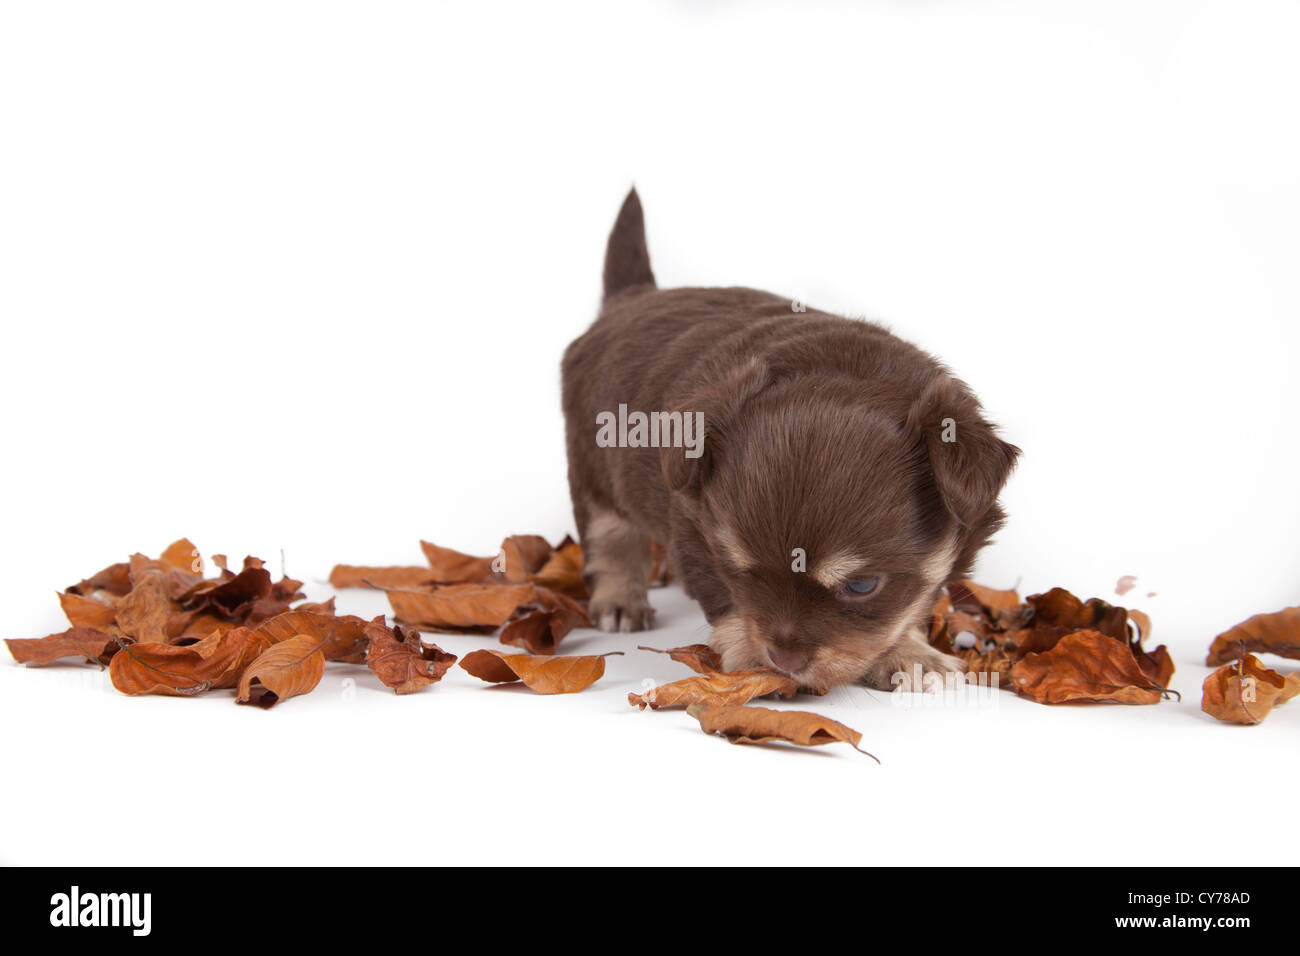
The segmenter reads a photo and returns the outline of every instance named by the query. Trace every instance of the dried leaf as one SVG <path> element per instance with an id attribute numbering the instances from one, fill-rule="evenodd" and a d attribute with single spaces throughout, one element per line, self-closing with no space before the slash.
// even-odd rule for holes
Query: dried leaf
<path id="1" fill-rule="evenodd" d="M 1019 693 L 1040 703 L 1056 704 L 1071 701 L 1111 701 L 1130 704 L 1154 704 L 1161 700 L 1165 687 L 1154 685 L 1137 662 L 1128 644 L 1093 630 L 1080 630 L 1065 636 L 1049 651 L 1027 655 L 1013 665 L 1011 672 L 1012 684 Z"/>
<path id="2" fill-rule="evenodd" d="M 528 579 L 533 583 L 577 600 L 587 600 L 589 596 L 586 585 L 582 577 L 583 553 L 580 545 L 568 537 L 555 549 L 541 568 Z"/>
<path id="3" fill-rule="evenodd" d="M 165 581 L 162 572 L 151 570 L 143 573 L 135 583 L 131 591 L 120 601 L 115 610 L 115 617 L 119 631 L 137 643 L 168 643 L 167 625 L 173 609 L 165 593 Z"/>
<path id="4" fill-rule="evenodd" d="M 845 742 L 860 752 L 876 758 L 860 748 L 861 734 L 841 723 L 811 712 L 777 710 L 760 707 L 738 706 L 713 706 L 697 703 L 688 707 L 686 712 L 698 720 L 704 733 L 724 735 L 734 744 L 758 744 L 774 741 L 788 742 L 802 746 L 817 746 L 837 742 Z"/>
<path id="5" fill-rule="evenodd" d="M 711 674 L 723 670 L 720 655 L 706 644 L 694 644 L 665 650 L 638 645 L 638 649 L 667 655 L 673 660 L 686 665 L 696 672 L 702 674 Z"/>
<path id="6" fill-rule="evenodd" d="M 1300 694 L 1300 671 L 1284 675 L 1265 666 L 1251 654 L 1233 663 L 1222 666 L 1207 677 L 1203 684 L 1202 710 L 1221 721 L 1251 725 L 1260 723 L 1274 707 Z"/>
<path id="7" fill-rule="evenodd" d="M 1271 653 L 1287 658 L 1300 659 L 1300 605 L 1269 613 L 1256 614 L 1219 635 L 1212 642 L 1206 661 L 1207 666 L 1217 666 L 1236 659 L 1244 653 Z"/>
<path id="8" fill-rule="evenodd" d="M 248 628 L 240 627 L 213 634 L 194 645 L 182 646 L 155 643 L 124 644 L 110 662 L 110 677 L 114 686 L 123 693 L 131 695 L 158 694 L 169 696 L 193 696 L 215 688 L 234 686 L 241 671 L 269 645 L 266 639 Z"/>
<path id="9" fill-rule="evenodd" d="M 470 652 L 460 662 L 460 666 L 476 677 L 491 683 L 505 683 L 520 681 L 538 694 L 560 694 L 580 691 L 593 684 L 602 677 L 605 671 L 605 658 L 611 654 L 595 656 L 539 656 L 524 654 L 509 654 L 499 651 L 487 649 Z"/>
<path id="10" fill-rule="evenodd" d="M 350 663 L 361 663 L 365 661 L 366 647 L 365 629 L 368 623 L 360 617 L 353 615 L 339 616 L 301 609 L 296 609 L 284 613 L 260 624 L 257 629 L 271 643 L 278 643 L 302 634 L 312 635 L 320 642 L 322 654 L 329 660 Z"/>
<path id="11" fill-rule="evenodd" d="M 492 558 L 471 556 L 449 548 L 444 548 L 422 540 L 420 544 L 431 569 L 440 583 L 472 582 L 484 582 L 492 576 Z"/>
<path id="12" fill-rule="evenodd" d="M 513 535 L 503 540 L 501 547 L 501 552 L 504 562 L 500 570 L 505 581 L 512 583 L 526 583 L 532 575 L 537 573 L 544 567 L 552 552 L 550 545 L 545 538 L 535 535 Z"/>
<path id="13" fill-rule="evenodd" d="M 628 693 L 629 704 L 643 710 L 648 706 L 655 710 L 687 706 L 698 703 L 713 705 L 741 705 L 754 699 L 776 693 L 786 698 L 792 697 L 800 688 L 795 680 L 777 671 L 765 667 L 735 672 L 716 672 L 698 675 L 655 687 L 644 694 Z"/>
<path id="14" fill-rule="evenodd" d="M 414 590 L 388 590 L 387 595 L 396 619 L 402 624 L 436 630 L 495 629 L 507 622 L 519 606 L 537 601 L 538 589 L 529 584 L 507 585 L 471 584 L 443 585 L 428 591 Z"/>
<path id="15" fill-rule="evenodd" d="M 1000 612 L 1017 609 L 1021 604 L 1021 597 L 1015 589 L 1000 590 L 984 586 L 969 580 L 965 580 L 960 583 L 978 603 L 981 609 L 988 613 L 990 617 L 995 618 Z"/>
<path id="16" fill-rule="evenodd" d="M 66 631 L 37 639 L 6 639 L 6 645 L 16 662 L 34 665 L 45 665 L 61 659 L 81 658 L 89 662 L 107 664 L 119 647 L 111 635 L 93 628 L 83 627 L 73 627 Z"/>
<path id="17" fill-rule="evenodd" d="M 426 567 L 393 566 L 385 567 L 341 565 L 337 565 L 332 569 L 329 579 L 331 585 L 336 588 L 361 587 L 388 588 L 413 588 L 431 586 L 439 582 L 438 574 Z"/>
<path id="18" fill-rule="evenodd" d="M 400 627 L 392 628 L 385 626 L 383 616 L 379 616 L 365 626 L 364 632 L 369 645 L 366 661 L 371 670 L 386 685 L 394 689 L 395 693 L 401 695 L 418 691 L 440 680 L 457 659 L 456 655 L 442 651 L 437 645 L 423 643 L 417 634 L 404 632 Z"/>
<path id="19" fill-rule="evenodd" d="M 310 692 L 317 686 L 324 673 L 325 657 L 321 650 L 322 642 L 314 635 L 302 634 L 273 645 L 244 669 L 238 683 L 237 702 L 269 708 L 279 701 Z"/>
<path id="20" fill-rule="evenodd" d="M 104 600 L 92 598 L 69 592 L 63 592 L 58 595 L 63 610 L 70 623 L 75 627 L 93 628 L 108 631 L 114 629 L 116 621 L 116 601 L 110 596 Z"/>

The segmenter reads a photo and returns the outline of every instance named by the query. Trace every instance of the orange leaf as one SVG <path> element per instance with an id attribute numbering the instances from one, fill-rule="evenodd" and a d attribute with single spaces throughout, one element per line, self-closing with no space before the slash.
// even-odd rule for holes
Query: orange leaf
<path id="1" fill-rule="evenodd" d="M 1274 707 L 1300 694 L 1300 671 L 1284 675 L 1267 667 L 1251 654 L 1246 654 L 1242 659 L 1222 667 L 1210 674 L 1203 683 L 1202 710 L 1221 721 L 1251 725 L 1260 723 Z"/>
<path id="2" fill-rule="evenodd" d="M 687 712 L 698 720 L 703 731 L 710 734 L 721 734 L 736 744 L 758 744 L 774 741 L 788 742 L 802 746 L 816 746 L 842 741 L 863 753 L 860 748 L 861 734 L 841 723 L 811 712 L 777 710 L 760 707 L 738 706 L 713 706 L 697 703 L 687 708 Z"/>
<path id="3" fill-rule="evenodd" d="M 1206 662 L 1207 666 L 1217 666 L 1238 658 L 1243 652 L 1272 653 L 1286 658 L 1300 659 L 1300 607 L 1290 607 L 1277 612 L 1257 614 L 1238 624 L 1216 637 L 1210 647 Z"/>
<path id="4" fill-rule="evenodd" d="M 278 701 L 307 693 L 316 687 L 324 673 L 325 657 L 321 650 L 322 642 L 314 635 L 302 634 L 277 643 L 264 652 L 245 668 L 239 680 L 237 702 L 247 704 L 252 703 L 267 709 Z"/>
<path id="5" fill-rule="evenodd" d="M 106 664 L 119 647 L 111 635 L 92 628 L 74 627 L 66 631 L 37 639 L 6 639 L 5 642 L 16 662 L 42 666 L 64 658 L 81 658 Z"/>
<path id="6" fill-rule="evenodd" d="M 466 655 L 460 662 L 460 666 L 476 677 L 491 683 L 505 683 L 520 681 L 538 694 L 560 694 L 577 692 L 589 687 L 602 677 L 605 671 L 605 655 L 593 656 L 539 656 L 524 654 L 509 654 L 494 650 L 478 650 Z"/>
<path id="7" fill-rule="evenodd" d="M 302 609 L 295 609 L 276 616 L 260 624 L 256 630 L 265 636 L 270 643 L 278 643 L 302 634 L 311 635 L 321 642 L 321 651 L 328 660 L 356 663 L 365 661 L 366 641 L 364 633 L 367 623 L 363 618 L 353 615 L 337 616 L 330 614 Z"/>
<path id="8" fill-rule="evenodd" d="M 142 573 L 130 592 L 121 599 L 115 610 L 115 617 L 119 631 L 137 643 L 168 643 L 167 625 L 173 609 L 165 594 L 165 580 L 161 571 L 150 570 Z"/>
<path id="9" fill-rule="evenodd" d="M 359 587 L 391 588 L 396 587 L 424 587 L 438 583 L 439 577 L 434 571 L 426 567 L 387 566 L 389 567 L 337 565 L 332 569 L 329 579 L 331 585 L 336 588 Z"/>
<path id="10" fill-rule="evenodd" d="M 1012 684 L 1019 693 L 1040 703 L 1055 704 L 1076 700 L 1109 701 L 1131 704 L 1154 704 L 1161 700 L 1165 688 L 1154 684 L 1139 665 L 1128 644 L 1094 630 L 1079 630 L 1062 637 L 1050 651 L 1029 654 L 1015 663 L 1011 670 Z"/>
<path id="11" fill-rule="evenodd" d="M 520 605 L 534 601 L 538 590 L 529 584 L 497 585 L 467 583 L 441 586 L 429 591 L 390 590 L 386 592 L 395 616 L 401 624 L 432 629 L 494 629 L 505 623 Z"/>
<path id="12" fill-rule="evenodd" d="M 267 640 L 246 627 L 215 633 L 194 645 L 182 646 L 155 643 L 126 644 L 114 655 L 110 664 L 110 677 L 114 686 L 121 692 L 129 695 L 158 694 L 169 696 L 193 696 L 215 688 L 232 686 L 248 662 L 267 647 Z"/>
<path id="13" fill-rule="evenodd" d="M 638 645 L 638 649 L 657 653 L 666 654 L 673 660 L 684 664 L 700 674 L 711 674 L 722 670 L 721 659 L 719 654 L 706 644 L 694 644 L 665 650 Z"/>
<path id="14" fill-rule="evenodd" d="M 464 582 L 480 582 L 488 580 L 492 575 L 492 558 L 471 556 L 449 548 L 444 548 L 422 540 L 420 544 L 431 569 L 439 582 L 445 583 Z"/>
<path id="15" fill-rule="evenodd" d="M 735 672 L 717 672 L 690 677 L 656 687 L 643 694 L 628 693 L 628 703 L 643 710 L 648 706 L 653 709 L 685 707 L 698 703 L 713 705 L 741 705 L 753 699 L 775 693 L 787 698 L 792 697 L 799 689 L 795 680 L 779 672 L 765 667 Z"/>
<path id="16" fill-rule="evenodd" d="M 114 628 L 116 620 L 116 601 L 109 603 L 104 600 L 94 599 L 69 592 L 63 592 L 58 595 L 63 611 L 73 627 L 82 627 L 107 630 Z"/>
<path id="17" fill-rule="evenodd" d="M 457 659 L 456 655 L 442 651 L 437 645 L 423 643 L 417 634 L 408 634 L 400 628 L 386 627 L 382 614 L 366 625 L 364 632 L 369 644 L 366 661 L 369 667 L 383 683 L 400 695 L 418 691 L 440 680 Z"/>

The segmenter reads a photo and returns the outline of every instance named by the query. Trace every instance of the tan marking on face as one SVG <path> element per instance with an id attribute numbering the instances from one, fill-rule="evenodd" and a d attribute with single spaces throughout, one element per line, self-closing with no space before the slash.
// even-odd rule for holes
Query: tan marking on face
<path id="1" fill-rule="evenodd" d="M 855 572 L 861 569 L 865 562 L 862 557 L 852 552 L 845 551 L 834 554 L 819 563 L 814 572 L 814 577 L 821 585 L 829 590 L 833 590 L 845 582 Z"/>
<path id="2" fill-rule="evenodd" d="M 728 671 L 741 670 L 766 664 L 762 650 L 753 639 L 751 630 L 740 616 L 733 613 L 726 616 L 716 625 L 709 639 L 709 646 L 721 656 L 723 670 Z"/>
<path id="3" fill-rule="evenodd" d="M 735 532 L 724 524 L 719 524 L 715 529 L 712 536 L 712 543 L 718 550 L 723 558 L 737 571 L 744 571 L 752 569 L 755 565 L 754 561 L 744 548 Z"/>

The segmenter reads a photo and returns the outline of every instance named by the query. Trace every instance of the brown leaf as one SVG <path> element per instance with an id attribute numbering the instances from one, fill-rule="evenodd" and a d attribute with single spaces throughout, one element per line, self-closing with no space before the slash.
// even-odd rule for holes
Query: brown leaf
<path id="1" fill-rule="evenodd" d="M 130 566 L 127 562 L 112 564 L 89 578 L 67 588 L 67 592 L 92 597 L 96 592 L 103 591 L 117 597 L 125 596 L 131 589 Z"/>
<path id="2" fill-rule="evenodd" d="M 501 554 L 504 559 L 504 565 L 500 571 L 505 581 L 513 583 L 522 583 L 528 581 L 530 576 L 539 572 L 546 563 L 552 552 L 551 546 L 545 538 L 535 535 L 513 535 L 503 540 L 501 547 Z"/>
<path id="3" fill-rule="evenodd" d="M 1033 595 L 1026 598 L 1026 603 L 1034 610 L 1034 624 L 1057 626 L 1073 629 L 1091 628 L 1095 619 L 1094 608 L 1088 606 L 1065 588 L 1056 587 L 1043 594 Z"/>
<path id="4" fill-rule="evenodd" d="M 371 670 L 386 685 L 394 689 L 395 693 L 401 695 L 418 691 L 440 680 L 457 659 L 456 655 L 444 651 L 435 644 L 424 644 L 417 633 L 407 633 L 399 627 L 388 628 L 382 615 L 365 625 L 365 633 L 369 646 L 366 661 Z"/>
<path id="5" fill-rule="evenodd" d="M 162 571 L 150 570 L 141 574 L 130 592 L 121 599 L 115 610 L 115 617 L 119 631 L 137 643 L 168 643 L 167 625 L 173 608 L 165 593 L 165 580 Z"/>
<path id="6" fill-rule="evenodd" d="M 722 667 L 720 655 L 706 644 L 693 644 L 665 650 L 638 645 L 638 649 L 667 655 L 673 660 L 686 665 L 696 672 L 702 674 L 710 674 L 721 671 Z"/>
<path id="7" fill-rule="evenodd" d="M 1219 635 L 1212 642 L 1206 661 L 1207 666 L 1217 666 L 1236 659 L 1243 653 L 1271 653 L 1287 658 L 1300 659 L 1300 605 L 1269 613 L 1256 614 Z"/>
<path id="8" fill-rule="evenodd" d="M 582 574 L 583 554 L 579 544 L 567 537 L 552 553 L 539 571 L 529 577 L 530 582 L 577 600 L 587 600 L 589 596 Z"/>
<path id="9" fill-rule="evenodd" d="M 359 587 L 392 588 L 411 588 L 431 586 L 439 581 L 438 575 L 428 567 L 392 566 L 385 567 L 365 566 L 337 565 L 332 569 L 329 579 L 331 585 L 336 588 Z"/>
<path id="10" fill-rule="evenodd" d="M 114 686 L 123 693 L 131 695 L 158 694 L 169 696 L 193 696 L 215 688 L 234 686 L 241 671 L 269 645 L 266 639 L 245 626 L 215 633 L 193 645 L 183 646 L 153 643 L 124 644 L 110 663 L 110 677 Z"/>
<path id="11" fill-rule="evenodd" d="M 93 628 L 83 627 L 73 627 L 66 631 L 37 639 L 6 639 L 5 642 L 16 662 L 37 665 L 45 665 L 61 659 L 72 658 L 82 658 L 89 662 L 107 663 L 119 647 L 111 635 Z"/>
<path id="12" fill-rule="evenodd" d="M 360 617 L 353 615 L 340 616 L 302 609 L 294 609 L 263 622 L 257 627 L 257 631 L 268 639 L 269 643 L 278 643 L 303 634 L 311 635 L 320 642 L 322 654 L 329 660 L 350 663 L 361 663 L 365 661 L 366 643 L 365 630 L 368 623 Z"/>
<path id="13" fill-rule="evenodd" d="M 1040 703 L 1054 704 L 1077 700 L 1108 701 L 1131 704 L 1154 704 L 1161 700 L 1165 688 L 1154 685 L 1138 664 L 1128 644 L 1093 630 L 1080 630 L 1062 637 L 1052 650 L 1028 655 L 1015 663 L 1011 670 L 1012 684 L 1019 693 Z"/>
<path id="14" fill-rule="evenodd" d="M 422 540 L 420 544 L 431 569 L 439 583 L 474 582 L 487 581 L 492 575 L 492 558 L 471 556 L 452 549 L 438 546 Z"/>
<path id="15" fill-rule="evenodd" d="M 201 575 L 203 571 L 203 562 L 198 548 L 187 538 L 183 538 L 174 542 L 164 550 L 159 559 L 160 563 L 185 572 Z"/>
<path id="16" fill-rule="evenodd" d="M 116 617 L 116 600 L 109 596 L 104 600 L 94 599 L 69 592 L 63 592 L 58 595 L 63 610 L 70 623 L 75 627 L 91 628 L 109 631 L 115 627 Z"/>
<path id="17" fill-rule="evenodd" d="M 499 585 L 467 583 L 441 586 L 428 591 L 404 590 L 390 590 L 386 592 L 395 617 L 401 624 L 432 629 L 495 629 L 509 620 L 519 606 L 537 600 L 538 589 L 529 584 Z"/>
<path id="18" fill-rule="evenodd" d="M 984 611 L 992 618 L 996 618 L 1000 612 L 1017 609 L 1021 603 L 1021 598 L 1015 589 L 1000 590 L 984 586 L 968 579 L 960 582 Z"/>
<path id="19" fill-rule="evenodd" d="M 324 673 L 325 657 L 321 650 L 322 642 L 312 634 L 301 634 L 271 646 L 243 670 L 238 683 L 237 702 L 269 708 L 279 701 L 310 692 L 317 686 Z"/>
<path id="20" fill-rule="evenodd" d="M 712 706 L 697 703 L 688 707 L 687 712 L 698 720 L 704 733 L 724 735 L 734 744 L 760 743 L 779 741 L 805 746 L 816 746 L 843 741 L 863 753 L 868 753 L 860 749 L 861 734 L 841 723 L 811 712 L 778 710 L 760 707 L 740 706 Z"/>
<path id="21" fill-rule="evenodd" d="M 786 698 L 792 697 L 799 689 L 798 682 L 784 674 L 765 667 L 735 672 L 717 672 L 690 677 L 656 687 L 643 694 L 628 693 L 629 704 L 643 710 L 648 706 L 654 710 L 687 706 L 698 703 L 713 705 L 741 705 L 756 698 L 776 693 Z"/>
<path id="22" fill-rule="evenodd" d="M 1202 710 L 1221 721 L 1251 725 L 1260 723 L 1274 707 L 1300 694 L 1300 671 L 1284 675 L 1267 667 L 1251 654 L 1246 654 L 1243 658 L 1233 663 L 1222 666 L 1207 677 L 1203 685 Z"/>
<path id="23" fill-rule="evenodd" d="M 538 694 L 560 694 L 580 691 L 594 684 L 605 672 L 605 658 L 611 654 L 595 656 L 539 656 L 524 654 L 508 654 L 500 651 L 484 649 L 471 652 L 460 661 L 460 666 L 476 677 L 491 683 L 504 683 L 520 681 Z"/>

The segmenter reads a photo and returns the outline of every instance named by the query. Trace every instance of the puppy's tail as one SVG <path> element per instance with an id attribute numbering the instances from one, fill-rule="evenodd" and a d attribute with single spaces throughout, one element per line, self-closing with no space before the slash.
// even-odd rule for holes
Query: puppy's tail
<path id="1" fill-rule="evenodd" d="M 604 294 L 605 299 L 627 288 L 639 285 L 655 286 L 655 280 L 650 264 L 646 241 L 642 207 L 637 193 L 634 187 L 628 194 L 622 206 L 608 240 L 603 274 Z"/>

